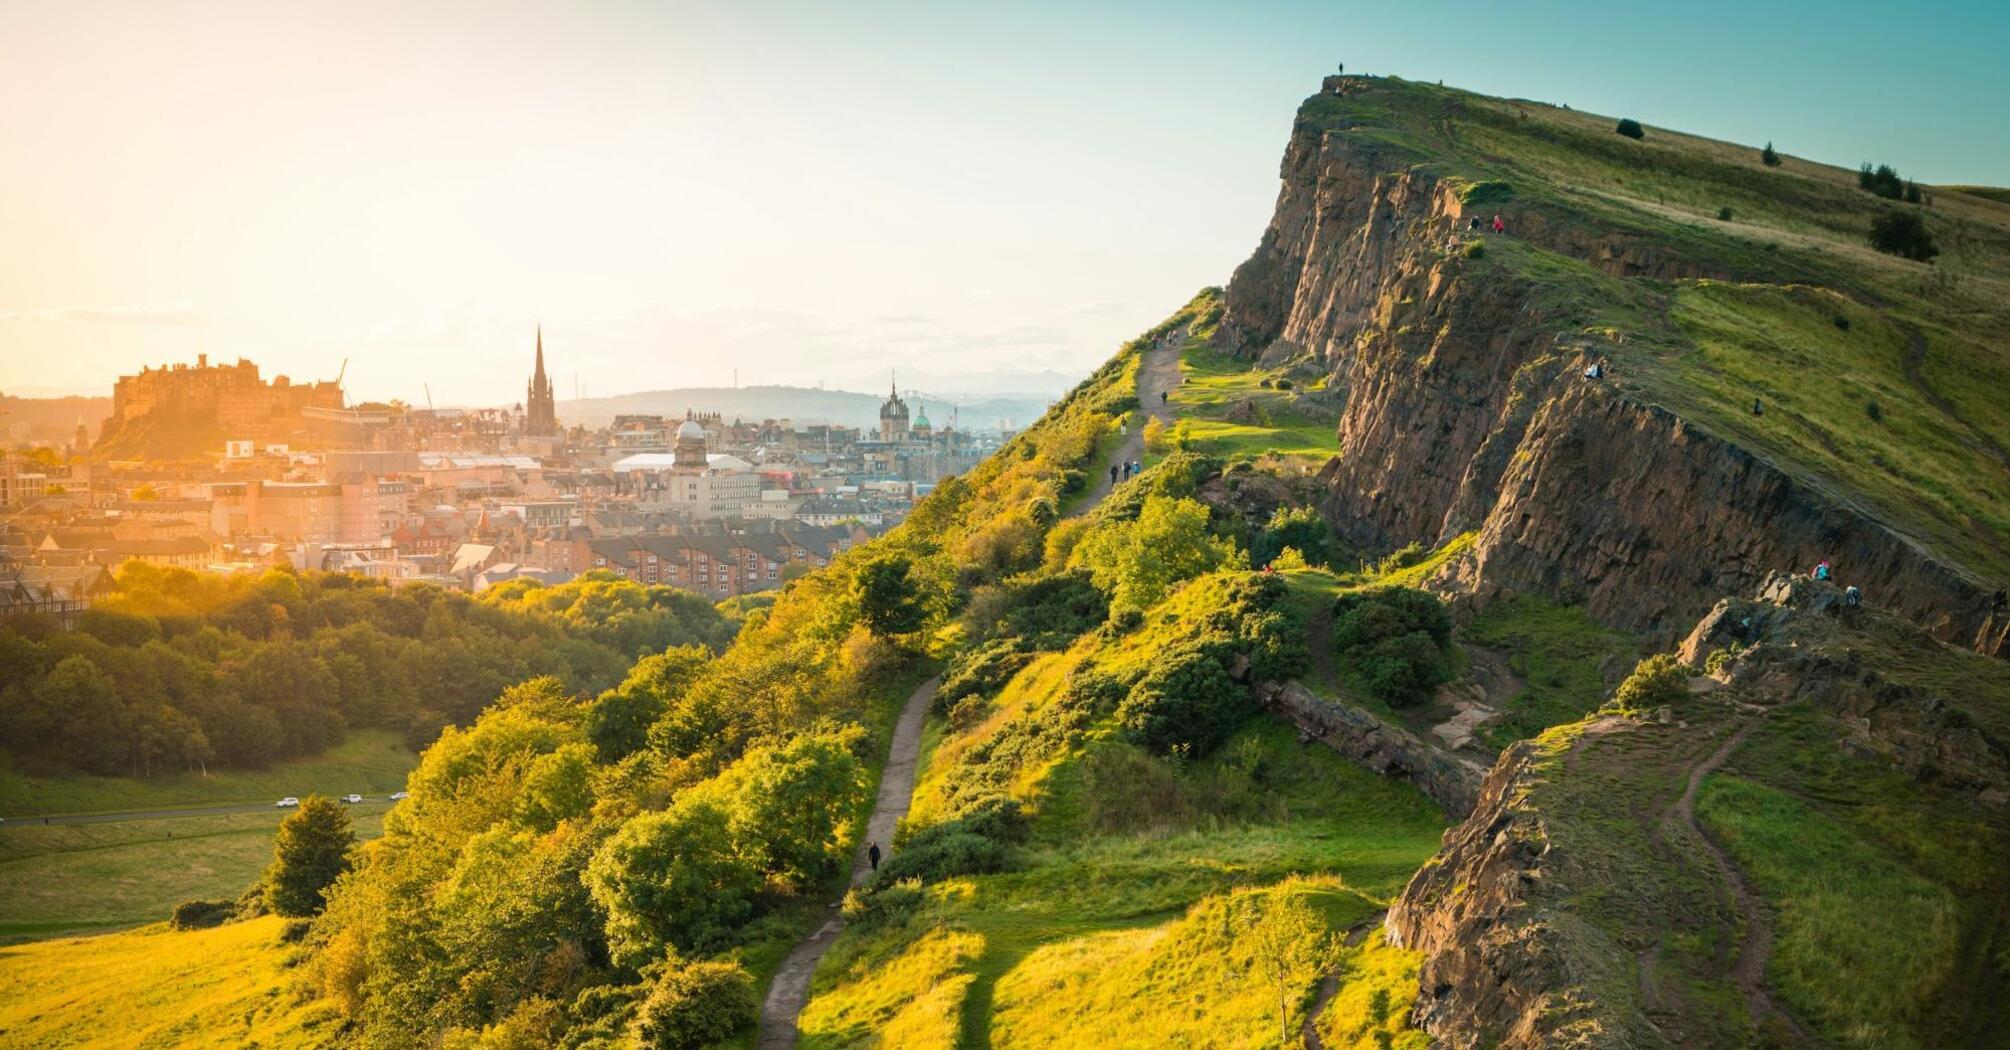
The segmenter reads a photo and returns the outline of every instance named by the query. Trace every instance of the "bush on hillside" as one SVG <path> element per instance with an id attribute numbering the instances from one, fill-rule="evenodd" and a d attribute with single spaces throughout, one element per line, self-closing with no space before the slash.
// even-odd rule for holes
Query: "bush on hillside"
<path id="1" fill-rule="evenodd" d="M 1867 416 L 1874 422 L 1881 422 L 1883 414 L 1880 403 L 1875 399 L 1871 399 L 1866 404 L 1865 408 Z"/>
<path id="2" fill-rule="evenodd" d="M 1644 139 L 1644 129 L 1638 121 L 1631 118 L 1621 118 L 1615 128 L 1616 133 L 1637 140 Z"/>
<path id="3" fill-rule="evenodd" d="M 1717 217 L 1720 221 L 1732 221 L 1734 214 L 1733 209 L 1727 206 L 1720 207 Z"/>
<path id="4" fill-rule="evenodd" d="M 988 626 L 978 625 L 985 633 L 1017 636 L 1030 651 L 1050 651 L 1064 649 L 1081 634 L 1102 624 L 1108 616 L 1108 600 L 1085 571 L 1073 571 L 1003 584 L 996 593 L 998 605 L 992 606 L 994 619 Z"/>
<path id="5" fill-rule="evenodd" d="M 1435 687 L 1451 679 L 1452 665 L 1448 654 L 1452 621 L 1437 596 L 1412 588 L 1391 587 L 1341 596 L 1334 605 L 1333 643 L 1340 657 L 1359 674 L 1371 695 L 1393 706 L 1416 704 L 1428 698 Z"/>
<path id="6" fill-rule="evenodd" d="M 1007 636 L 962 652 L 952 659 L 932 701 L 934 712 L 939 715 L 947 713 L 965 698 L 985 696 L 996 692 L 1031 659 L 1031 654 L 1022 649 L 1018 638 Z"/>
<path id="7" fill-rule="evenodd" d="M 1780 155 L 1775 150 L 1770 140 L 1761 151 L 1760 157 L 1763 164 L 1770 167 L 1780 166 L 1782 162 Z"/>
<path id="8" fill-rule="evenodd" d="M 874 884 L 880 888 L 912 879 L 925 883 L 963 875 L 990 874 L 1004 870 L 1008 857 L 1007 840 L 983 832 L 1005 830 L 1009 817 L 988 821 L 981 817 L 975 820 L 956 819 L 922 829 L 894 848 L 882 861 L 875 875 Z M 992 808 L 985 811 L 995 813 L 998 809 Z"/>
<path id="9" fill-rule="evenodd" d="M 1298 551 L 1309 564 L 1320 566 L 1331 565 L 1340 545 L 1329 524 L 1311 507 L 1280 507 L 1273 514 L 1261 532 L 1252 539 L 1251 559 L 1253 564 L 1266 564 L 1274 560 L 1281 551 L 1288 547 Z"/>
<path id="10" fill-rule="evenodd" d="M 1620 685 L 1614 694 L 1611 706 L 1622 713 L 1638 713 L 1678 702 L 1688 695 L 1687 681 L 1692 672 L 1671 654 L 1664 653 L 1652 656 L 1639 662 L 1633 672 Z"/>
<path id="11" fill-rule="evenodd" d="M 758 1021 L 758 1005 L 751 975 L 737 963 L 706 961 L 683 963 L 672 960 L 663 970 L 637 1012 L 636 1027 L 641 1045 L 652 1050 L 697 1050 L 716 1045 Z"/>
<path id="12" fill-rule="evenodd" d="M 214 927 L 231 920 L 237 916 L 238 909 L 235 901 L 188 900 L 175 905 L 168 922 L 174 929 L 187 930 Z"/>
<path id="13" fill-rule="evenodd" d="M 1859 187 L 1878 196 L 1894 200 L 1901 199 L 1904 195 L 1904 183 L 1896 171 L 1888 165 L 1880 164 L 1874 167 L 1866 162 L 1859 169 Z"/>
<path id="14" fill-rule="evenodd" d="M 1907 180 L 1905 187 L 1904 199 L 1907 203 L 1918 204 L 1922 203 L 1922 193 L 1915 182 Z"/>
<path id="15" fill-rule="evenodd" d="M 1219 645 L 1189 643 L 1164 654 L 1131 690 L 1117 709 L 1117 721 L 1132 740 L 1153 753 L 1194 758 L 1205 756 L 1221 743 L 1253 709 L 1249 696 L 1227 673 L 1225 648 Z"/>
<path id="16" fill-rule="evenodd" d="M 1885 213 L 1874 220 L 1869 235 L 1869 243 L 1878 251 L 1921 262 L 1929 262 L 1940 252 L 1923 219 L 1916 210 L 1901 209 Z"/>

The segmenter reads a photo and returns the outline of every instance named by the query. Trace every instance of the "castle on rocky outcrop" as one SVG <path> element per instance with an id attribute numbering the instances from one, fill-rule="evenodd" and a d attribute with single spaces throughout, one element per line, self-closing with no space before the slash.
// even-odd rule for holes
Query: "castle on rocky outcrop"
<path id="1" fill-rule="evenodd" d="M 209 365 L 206 354 L 200 354 L 195 365 L 177 364 L 143 368 L 141 373 L 119 377 L 115 385 L 113 412 L 106 429 L 123 428 L 153 414 L 203 420 L 235 437 L 255 439 L 279 435 L 292 430 L 306 409 L 342 409 L 344 400 L 339 381 L 317 381 L 298 385 L 282 374 L 263 381 L 256 364 L 241 358 L 233 365 Z"/>

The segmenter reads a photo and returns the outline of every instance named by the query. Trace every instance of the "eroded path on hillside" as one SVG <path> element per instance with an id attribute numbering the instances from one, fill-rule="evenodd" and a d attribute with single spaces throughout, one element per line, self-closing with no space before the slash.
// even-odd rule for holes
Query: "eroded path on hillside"
<path id="1" fill-rule="evenodd" d="M 866 851 L 870 842 L 891 843 L 897 823 L 907 814 L 916 778 L 923 722 L 940 680 L 934 677 L 918 686 L 903 705 L 895 725 L 873 810 L 855 851 L 849 886 L 863 886 L 872 870 Z M 796 1043 L 798 1018 L 809 997 L 811 980 L 818 963 L 844 927 L 840 901 L 832 901 L 825 922 L 790 953 L 776 973 L 761 1009 L 757 1047 L 761 1050 L 789 1050 Z"/>
<path id="2" fill-rule="evenodd" d="M 1685 829 L 1703 846 L 1721 881 L 1731 895 L 1743 925 L 1730 973 L 1742 995 L 1754 1025 L 1762 1025 L 1770 1018 L 1781 1018 L 1802 1046 L 1816 1045 L 1796 1019 L 1775 1000 L 1765 977 L 1772 949 L 1771 923 L 1764 902 L 1723 848 L 1702 829 L 1695 817 L 1695 803 L 1703 780 L 1720 768 L 1757 727 L 1757 720 L 1747 720 L 1732 732 L 1718 748 L 1690 769 L 1683 793 L 1663 817 L 1665 822 Z"/>
<path id="3" fill-rule="evenodd" d="M 868 842 L 891 843 L 896 827 L 909 808 L 917 772 L 922 727 L 940 678 L 923 683 L 906 701 L 897 720 L 874 808 L 854 856 L 850 886 L 864 885 L 872 869 L 865 853 Z M 790 953 L 774 976 L 761 1010 L 756 1050 L 790 1050 L 797 1042 L 799 1017 L 809 998 L 812 978 L 819 962 L 842 931 L 844 924 L 839 901 L 832 901 L 826 921 Z M 1143 351 L 1137 378 L 1140 409 L 1169 427 L 1173 420 L 1168 396 L 1180 380 L 1179 342 L 1185 337 L 1182 329 Z M 1087 498 L 1070 515 L 1084 514 L 1100 504 L 1113 490 L 1107 464 L 1143 459 L 1142 425 L 1131 427 L 1105 465 L 1100 468 Z"/>
<path id="4" fill-rule="evenodd" d="M 1138 375 L 1138 395 L 1140 411 L 1169 428 L 1175 423 L 1174 413 L 1169 403 L 1169 395 L 1181 382 L 1179 345 L 1186 338 L 1186 329 L 1180 329 L 1142 351 Z M 1088 497 L 1081 504 L 1068 512 L 1067 517 L 1079 516 L 1093 509 L 1114 490 L 1115 484 L 1109 472 L 1110 466 L 1133 461 L 1143 462 L 1143 419 L 1139 424 L 1131 427 L 1105 461 L 1095 468 Z"/>

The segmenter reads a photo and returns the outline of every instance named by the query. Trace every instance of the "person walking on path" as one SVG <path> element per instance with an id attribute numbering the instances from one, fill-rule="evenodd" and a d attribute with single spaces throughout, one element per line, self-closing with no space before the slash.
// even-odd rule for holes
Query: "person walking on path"
<path id="1" fill-rule="evenodd" d="M 876 872 L 881 858 L 881 851 L 876 842 L 870 842 L 868 848 L 867 855 L 872 870 Z"/>
<path id="2" fill-rule="evenodd" d="M 1504 234 L 1505 225 L 1501 217 L 1497 214 L 1493 217 L 1492 225 L 1493 231 L 1497 234 Z"/>
<path id="3" fill-rule="evenodd" d="M 1118 480 L 1118 476 L 1120 468 L 1119 465 L 1112 464 L 1109 469 L 1111 485 L 1115 485 Z"/>

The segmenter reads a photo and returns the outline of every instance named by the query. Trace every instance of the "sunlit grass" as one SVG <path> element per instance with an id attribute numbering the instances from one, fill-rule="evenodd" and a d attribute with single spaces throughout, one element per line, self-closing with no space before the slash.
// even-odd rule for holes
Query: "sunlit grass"
<path id="1" fill-rule="evenodd" d="M 264 770 L 212 770 L 208 774 L 181 772 L 146 778 L 108 777 L 80 774 L 50 776 L 30 775 L 10 766 L 0 770 L 0 815 L 12 822 L 28 816 L 149 810 L 247 803 L 268 803 L 287 795 L 303 797 L 315 793 L 338 797 L 352 792 L 379 796 L 400 790 L 417 759 L 397 734 L 382 730 L 358 730 L 338 745 L 312 758 L 277 763 Z M 0 752 L 0 764 L 15 761 Z"/>

